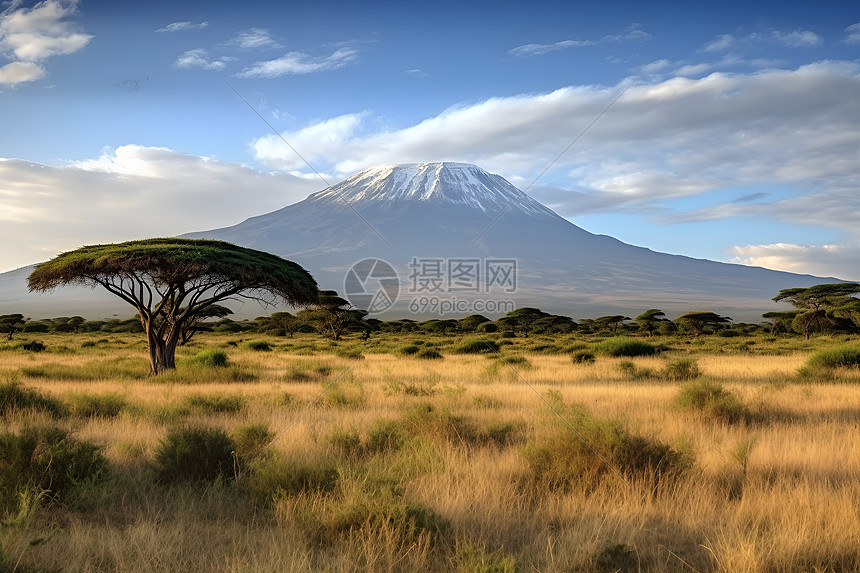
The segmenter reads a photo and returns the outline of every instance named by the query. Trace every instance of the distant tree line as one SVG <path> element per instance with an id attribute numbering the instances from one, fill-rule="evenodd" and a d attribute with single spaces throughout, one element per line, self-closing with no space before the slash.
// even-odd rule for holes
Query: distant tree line
<path id="1" fill-rule="evenodd" d="M 279 312 L 249 320 L 233 320 L 231 309 L 213 304 L 186 328 L 181 344 L 187 344 L 196 332 L 237 333 L 252 333 L 291 337 L 303 333 L 316 333 L 338 340 L 347 335 L 369 338 L 376 333 L 403 333 L 407 332 L 449 335 L 468 333 L 497 333 L 509 337 L 528 337 L 532 335 L 559 335 L 573 333 L 619 335 L 687 335 L 693 337 L 713 335 L 725 337 L 761 334 L 796 334 L 808 337 L 814 333 L 843 334 L 860 334 L 860 300 L 852 296 L 860 293 L 860 283 L 838 283 L 804 288 L 782 290 L 773 300 L 790 302 L 794 309 L 764 313 L 762 323 L 736 323 L 731 318 L 708 311 L 688 312 L 672 320 L 660 309 L 649 309 L 634 317 L 611 315 L 575 320 L 567 316 L 551 314 L 532 307 L 518 308 L 495 320 L 476 313 L 456 320 L 437 318 L 420 321 L 406 318 L 387 321 L 367 317 L 366 311 L 354 307 L 334 291 L 320 291 L 318 302 L 311 307 L 294 313 Z M 87 320 L 79 316 L 34 320 L 26 319 L 20 314 L 0 315 L 0 333 L 10 339 L 16 333 L 144 332 L 140 317 Z"/>

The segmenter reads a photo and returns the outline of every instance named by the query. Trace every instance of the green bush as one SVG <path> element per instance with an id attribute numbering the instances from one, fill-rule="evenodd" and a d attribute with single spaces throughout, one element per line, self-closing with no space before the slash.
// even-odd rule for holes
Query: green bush
<path id="1" fill-rule="evenodd" d="M 595 570 L 599 572 L 614 573 L 635 573 L 639 571 L 639 561 L 635 550 L 631 547 L 625 544 L 618 543 L 614 544 L 610 543 L 603 546 L 596 554 L 594 558 L 594 562 Z"/>
<path id="2" fill-rule="evenodd" d="M 194 360 L 200 364 L 209 367 L 226 367 L 229 361 L 227 355 L 223 350 L 212 348 L 207 348 L 199 352 L 194 356 Z"/>
<path id="3" fill-rule="evenodd" d="M 734 394 L 713 381 L 703 380 L 687 382 L 681 388 L 676 400 L 677 404 L 682 408 L 702 413 L 708 417 L 721 422 L 734 423 L 749 418 L 749 413 L 746 408 Z"/>
<path id="4" fill-rule="evenodd" d="M 693 380 L 701 376 L 701 372 L 695 359 L 687 358 L 676 360 L 667 364 L 663 373 L 666 378 L 673 381 Z"/>
<path id="5" fill-rule="evenodd" d="M 618 363 L 617 368 L 623 373 L 634 380 L 640 380 L 652 378 L 655 374 L 652 369 L 643 367 L 638 367 L 631 361 L 624 360 Z"/>
<path id="6" fill-rule="evenodd" d="M 442 359 L 443 355 L 433 348 L 426 348 L 426 347 L 419 350 L 419 351 L 415 356 L 416 358 L 429 360 Z"/>
<path id="7" fill-rule="evenodd" d="M 595 360 L 595 356 L 593 352 L 586 350 L 578 350 L 573 353 L 571 357 L 573 362 L 576 364 L 580 364 L 593 363 Z"/>
<path id="8" fill-rule="evenodd" d="M 488 552 L 485 548 L 466 543 L 458 544 L 456 553 L 457 573 L 517 573 L 516 560 L 512 557 L 504 554 L 501 550 L 494 552 Z"/>
<path id="9" fill-rule="evenodd" d="M 369 431 L 364 448 L 371 453 L 381 453 L 398 450 L 406 443 L 407 436 L 399 423 L 395 421 L 387 420 L 377 420 Z"/>
<path id="10" fill-rule="evenodd" d="M 68 395 L 67 400 L 71 414 L 78 417 L 87 418 L 95 417 L 114 418 L 127 406 L 127 402 L 124 397 L 116 393 L 98 394 L 81 393 Z"/>
<path id="11" fill-rule="evenodd" d="M 412 355 L 416 354 L 422 349 L 417 345 L 405 345 L 397 348 L 396 352 L 401 355 Z"/>
<path id="12" fill-rule="evenodd" d="M 499 347 L 495 342 L 487 340 L 475 339 L 464 341 L 452 348 L 452 353 L 463 354 L 497 353 L 499 351 Z"/>
<path id="13" fill-rule="evenodd" d="M 270 343 L 266 341 L 251 341 L 246 344 L 251 350 L 258 351 L 267 352 L 272 350 L 272 347 Z"/>
<path id="14" fill-rule="evenodd" d="M 159 481 L 170 483 L 183 483 L 200 484 L 234 477 L 234 463 L 233 452 L 236 448 L 233 441 L 224 430 L 215 428 L 195 427 L 184 427 L 171 430 L 159 444 L 155 452 L 154 467 Z"/>
<path id="15" fill-rule="evenodd" d="M 250 462 L 262 454 L 274 438 L 274 434 L 271 432 L 266 424 L 258 423 L 253 423 L 237 426 L 231 434 L 231 437 L 235 446 L 235 452 L 240 462 L 245 466 Z"/>
<path id="16" fill-rule="evenodd" d="M 606 477 L 616 480 L 615 473 L 621 474 L 625 479 L 642 479 L 659 481 L 674 477 L 685 471 L 691 461 L 684 454 L 658 441 L 633 434 L 616 421 L 591 417 L 582 407 L 564 405 L 557 396 L 550 395 L 554 408 L 563 416 L 567 423 L 555 420 L 555 431 L 525 446 L 521 451 L 528 464 L 530 482 L 539 489 L 568 491 L 574 488 L 591 489 Z"/>
<path id="17" fill-rule="evenodd" d="M 251 490 L 259 497 L 264 500 L 270 502 L 278 497 L 295 495 L 306 492 L 330 492 L 334 490 L 338 483 L 340 475 L 335 465 L 326 461 L 315 461 L 290 459 L 281 455 L 274 455 L 259 462 L 252 467 L 249 474 L 249 482 Z"/>
<path id="18" fill-rule="evenodd" d="M 64 405 L 58 400 L 42 394 L 34 389 L 26 388 L 13 380 L 0 385 L 0 415 L 4 416 L 12 412 L 29 409 L 44 412 L 56 418 L 63 417 L 66 413 Z"/>
<path id="19" fill-rule="evenodd" d="M 396 494 L 380 492 L 368 493 L 361 491 L 348 493 L 345 499 L 331 502 L 325 511 L 306 524 L 306 530 L 312 542 L 319 545 L 328 545 L 335 541 L 348 539 L 355 536 L 363 538 L 381 538 L 386 543 L 392 543 L 399 548 L 411 547 L 418 543 L 420 539 L 425 538 L 432 543 L 449 527 L 449 523 L 431 509 L 422 505 L 404 503 Z"/>
<path id="20" fill-rule="evenodd" d="M 839 347 L 825 349 L 815 352 L 809 359 L 806 365 L 812 368 L 821 368 L 860 367 L 860 347 L 854 346 L 843 346 Z"/>
<path id="21" fill-rule="evenodd" d="M 107 469 L 107 463 L 98 446 L 72 438 L 66 431 L 55 427 L 28 427 L 17 433 L 0 433 L 0 515 L 10 512 L 17 512 L 21 494 L 27 490 L 40 492 L 41 497 L 51 502 L 64 500 L 78 487 L 103 477 Z"/>
<path id="22" fill-rule="evenodd" d="M 596 345 L 596 350 L 600 353 L 614 357 L 631 357 L 652 355 L 657 352 L 657 348 L 652 344 L 639 340 L 626 337 L 615 337 L 603 341 Z"/>
<path id="23" fill-rule="evenodd" d="M 32 342 L 23 343 L 20 347 L 26 351 L 33 352 L 37 353 L 46 350 L 46 346 L 42 342 L 38 341 L 30 341 Z"/>
<path id="24" fill-rule="evenodd" d="M 197 412 L 207 414 L 236 413 L 240 411 L 244 406 L 245 400 L 241 395 L 214 395 L 192 394 L 185 397 L 182 404 Z"/>

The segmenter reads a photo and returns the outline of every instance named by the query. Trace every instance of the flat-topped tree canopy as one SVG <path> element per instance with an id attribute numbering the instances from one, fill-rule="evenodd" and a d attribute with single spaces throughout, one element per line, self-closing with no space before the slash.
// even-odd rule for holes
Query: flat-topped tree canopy
<path id="1" fill-rule="evenodd" d="M 227 242 L 198 239 L 156 238 L 113 244 L 91 245 L 67 252 L 37 266 L 27 279 L 30 291 L 47 291 L 66 284 L 100 285 L 136 308 L 148 337 L 153 374 L 174 367 L 175 347 L 188 327 L 195 323 L 195 318 L 211 306 L 230 299 L 244 298 L 272 304 L 279 299 L 294 306 L 318 303 L 318 286 L 312 276 L 298 264 L 269 253 L 238 246 Z"/>
<path id="2" fill-rule="evenodd" d="M 37 266 L 27 279 L 30 290 L 45 291 L 67 284 L 100 285 L 121 285 L 123 281 L 148 280 L 159 292 L 183 287 L 188 291 L 201 288 L 214 289 L 216 293 L 228 291 L 238 294 L 250 291 L 268 292 L 292 305 L 312 304 L 317 300 L 317 285 L 312 276 L 299 265 L 269 253 L 238 246 L 227 242 L 199 239 L 156 238 L 113 244 L 91 245 L 67 252 Z"/>

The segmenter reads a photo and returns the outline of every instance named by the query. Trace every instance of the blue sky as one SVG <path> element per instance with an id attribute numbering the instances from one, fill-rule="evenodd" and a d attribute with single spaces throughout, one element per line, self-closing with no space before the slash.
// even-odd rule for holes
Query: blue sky
<path id="1" fill-rule="evenodd" d="M 233 91 L 230 85 L 331 183 L 376 164 L 449 160 L 475 163 L 525 189 L 552 162 L 552 167 L 527 192 L 586 229 L 659 251 L 860 280 L 860 4 L 852 2 L 644 2 L 419 3 L 297 2 L 285 3 L 48 1 L 4 3 L 0 25 L 0 272 L 83 245 L 222 227 L 297 201 L 325 186 Z"/>

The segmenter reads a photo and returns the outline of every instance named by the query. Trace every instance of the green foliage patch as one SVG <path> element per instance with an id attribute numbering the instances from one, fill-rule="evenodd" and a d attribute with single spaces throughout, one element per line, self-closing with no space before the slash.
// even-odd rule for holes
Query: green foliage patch
<path id="1" fill-rule="evenodd" d="M 596 345 L 596 351 L 603 354 L 614 357 L 626 357 L 647 356 L 655 354 L 658 348 L 649 343 L 636 339 L 625 337 L 615 337 L 603 341 Z"/>
<path id="2" fill-rule="evenodd" d="M 735 394 L 725 389 L 718 383 L 708 380 L 696 380 L 683 384 L 675 401 L 681 408 L 700 413 L 713 420 L 726 423 L 736 423 L 750 418 L 750 413 Z"/>
<path id="3" fill-rule="evenodd" d="M 51 502 L 65 500 L 77 487 L 103 478 L 107 468 L 107 463 L 98 446 L 88 442 L 75 439 L 62 429 L 50 426 L 38 427 L 27 427 L 16 433 L 8 432 L 0 434 L 0 515 L 17 512 L 21 496 L 26 491 L 36 491 L 41 498 Z"/>
<path id="4" fill-rule="evenodd" d="M 56 418 L 66 415 L 66 408 L 61 401 L 41 393 L 34 389 L 27 388 L 15 381 L 8 381 L 0 385 L 0 415 L 5 416 L 15 411 L 31 410 L 44 412 Z"/>
<path id="5" fill-rule="evenodd" d="M 197 426 L 178 427 L 169 431 L 156 448 L 153 464 L 158 480 L 170 484 L 183 483 L 198 484 L 211 483 L 219 479 L 229 479 L 234 477 L 235 470 L 233 452 L 236 447 L 229 435 L 222 429 Z"/>

